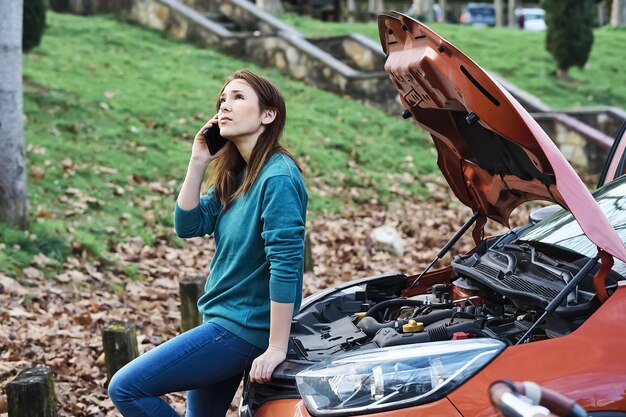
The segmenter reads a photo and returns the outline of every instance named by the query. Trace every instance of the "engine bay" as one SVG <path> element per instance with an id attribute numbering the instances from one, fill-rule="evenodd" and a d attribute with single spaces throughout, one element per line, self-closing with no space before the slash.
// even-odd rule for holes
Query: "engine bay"
<path id="1" fill-rule="evenodd" d="M 456 257 L 445 271 L 435 271 L 422 277 L 418 285 L 411 285 L 416 278 L 399 274 L 374 277 L 338 287 L 306 304 L 292 324 L 288 360 L 316 362 L 345 352 L 427 342 L 483 337 L 499 339 L 509 345 L 563 336 L 575 330 L 600 306 L 592 282 L 600 266 L 596 261 L 589 270 L 584 270 L 584 266 L 591 263 L 588 258 L 554 247 L 537 247 L 525 242 L 491 244 L 483 242 L 474 253 Z M 558 296 L 563 299 L 541 318 L 547 308 Z M 610 288 L 616 279 L 609 273 L 604 283 Z M 577 276 L 576 285 L 565 288 Z M 532 333 L 530 337 L 522 339 L 530 328 Z"/>

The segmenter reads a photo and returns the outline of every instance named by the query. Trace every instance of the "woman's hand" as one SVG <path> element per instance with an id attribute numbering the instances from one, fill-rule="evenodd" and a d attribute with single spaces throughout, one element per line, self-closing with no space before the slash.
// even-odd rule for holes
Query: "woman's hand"
<path id="1" fill-rule="evenodd" d="M 249 377 L 251 382 L 263 383 L 270 382 L 272 374 L 276 367 L 286 359 L 286 352 L 280 349 L 270 346 L 266 351 L 255 359 L 252 364 Z"/>
<path id="2" fill-rule="evenodd" d="M 210 153 L 209 149 L 204 137 L 204 132 L 213 126 L 218 124 L 218 118 L 216 114 L 212 119 L 211 119 L 199 130 L 194 139 L 192 147 L 192 154 L 191 159 L 207 165 L 214 159 L 218 157 L 225 151 L 225 147 L 222 147 L 214 156 Z"/>

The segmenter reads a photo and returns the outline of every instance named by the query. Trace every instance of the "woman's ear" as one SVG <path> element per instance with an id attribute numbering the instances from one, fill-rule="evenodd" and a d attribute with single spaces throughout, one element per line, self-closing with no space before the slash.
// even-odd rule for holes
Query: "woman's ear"
<path id="1" fill-rule="evenodd" d="M 272 123 L 275 119 L 277 115 L 277 111 L 274 109 L 267 109 L 263 111 L 263 113 L 262 124 L 267 125 Z"/>

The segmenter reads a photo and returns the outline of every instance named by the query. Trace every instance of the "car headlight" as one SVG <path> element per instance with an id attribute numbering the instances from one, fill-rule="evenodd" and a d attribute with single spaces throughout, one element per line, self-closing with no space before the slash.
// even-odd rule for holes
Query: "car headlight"
<path id="1" fill-rule="evenodd" d="M 377 412 L 392 408 L 400 408 L 433 401 L 446 395 L 472 376 L 501 352 L 506 346 L 503 342 L 491 339 L 470 339 L 466 340 L 435 342 L 424 344 L 399 346 L 346 354 L 320 363 L 296 374 L 297 387 L 307 408 L 312 414 L 322 416 L 329 415 L 336 416 L 367 412 Z"/>

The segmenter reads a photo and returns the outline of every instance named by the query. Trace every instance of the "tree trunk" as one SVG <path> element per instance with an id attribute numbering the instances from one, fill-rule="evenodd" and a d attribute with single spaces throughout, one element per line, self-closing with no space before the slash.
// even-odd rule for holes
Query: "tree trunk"
<path id="1" fill-rule="evenodd" d="M 412 3 L 413 12 L 420 20 L 423 19 L 425 6 L 425 0 L 413 0 Z"/>
<path id="2" fill-rule="evenodd" d="M 611 25 L 617 26 L 626 24 L 626 0 L 613 0 L 612 4 L 611 17 Z"/>
<path id="3" fill-rule="evenodd" d="M 496 27 L 502 27 L 503 25 L 503 7 L 502 0 L 494 0 L 495 16 L 496 21 L 495 23 Z"/>
<path id="4" fill-rule="evenodd" d="M 605 17 L 605 9 L 606 5 L 605 0 L 600 0 L 596 5 L 598 22 L 597 23 L 598 27 L 602 27 L 606 24 Z"/>
<path id="5" fill-rule="evenodd" d="M 513 28 L 517 26 L 516 22 L 515 11 L 515 10 L 518 6 L 518 0 L 508 0 L 508 27 Z"/>
<path id="6" fill-rule="evenodd" d="M 556 71 L 556 78 L 561 81 L 566 82 L 567 82 L 571 81 L 571 77 L 569 75 L 568 69 L 563 69 L 557 68 Z"/>
<path id="7" fill-rule="evenodd" d="M 28 211 L 26 188 L 26 177 L 23 122 L 22 71 L 22 22 L 23 4 L 22 0 L 0 0 L 0 64 L 0 110 L 0 221 L 22 228 L 26 227 Z"/>
<path id="8" fill-rule="evenodd" d="M 368 3 L 368 12 L 371 16 L 375 16 L 379 13 L 383 12 L 384 10 L 384 0 L 369 0 Z"/>
<path id="9" fill-rule="evenodd" d="M 425 0 L 424 4 L 426 21 L 430 22 L 434 21 L 434 15 L 433 0 Z"/>
<path id="10" fill-rule="evenodd" d="M 419 20 L 425 22 L 431 20 L 431 22 L 434 18 L 433 0 L 412 0 L 412 4 L 411 8 L 412 10 L 411 15 L 415 17 Z"/>
<path id="11" fill-rule="evenodd" d="M 354 23 L 356 14 L 357 14 L 356 4 L 356 0 L 347 0 L 346 12 L 347 16 L 347 22 L 350 23 Z"/>

